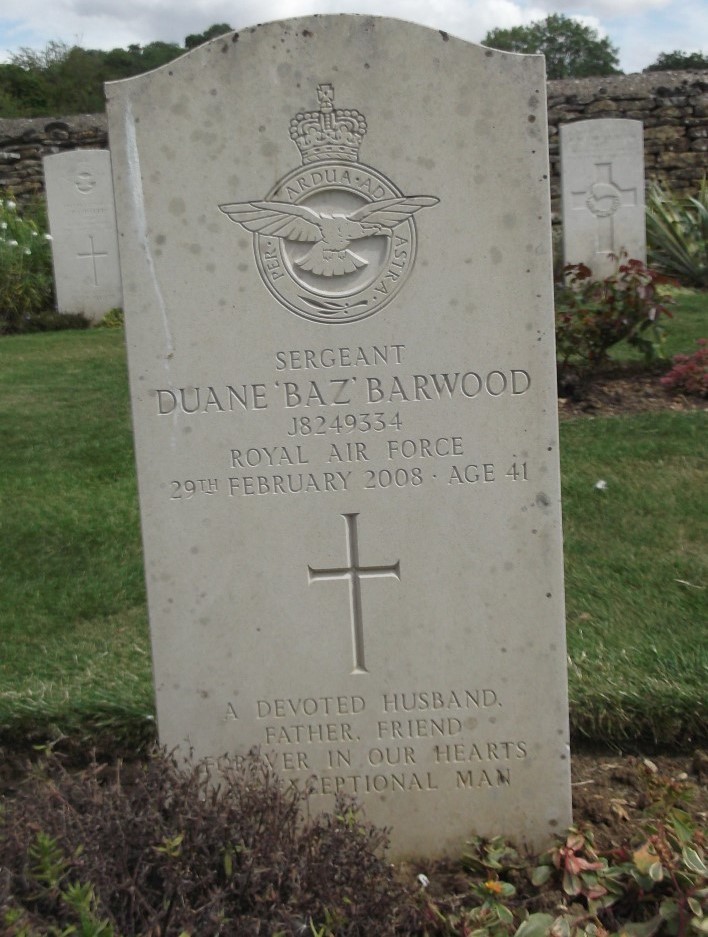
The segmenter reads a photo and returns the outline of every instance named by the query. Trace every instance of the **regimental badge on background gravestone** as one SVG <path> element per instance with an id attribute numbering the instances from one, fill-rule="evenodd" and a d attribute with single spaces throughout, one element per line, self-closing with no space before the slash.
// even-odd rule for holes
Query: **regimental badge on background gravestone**
<path id="1" fill-rule="evenodd" d="M 438 203 L 438 198 L 428 195 L 405 196 L 388 177 L 359 161 L 359 151 L 367 130 L 366 118 L 357 110 L 334 108 L 334 86 L 320 83 L 317 90 L 321 110 L 297 114 L 291 121 L 290 136 L 301 152 L 302 164 L 280 180 L 264 199 L 218 206 L 235 222 L 254 233 L 254 252 L 261 277 L 272 294 L 291 311 L 310 320 L 331 323 L 352 322 L 375 314 L 395 297 L 405 282 L 415 260 L 416 242 L 415 212 Z"/>
<path id="2" fill-rule="evenodd" d="M 541 848 L 571 821 L 548 154 L 543 59 L 476 47 L 439 31 L 385 18 L 345 15 L 308 17 L 246 29 L 214 40 L 151 73 L 108 85 L 108 112 L 119 221 L 128 354 L 159 732 L 162 744 L 204 756 L 244 756 L 255 747 L 285 782 L 311 788 L 310 811 L 334 808 L 336 794 L 356 797 L 370 821 L 391 829 L 392 856 L 458 854 L 471 835 L 504 836 Z"/>

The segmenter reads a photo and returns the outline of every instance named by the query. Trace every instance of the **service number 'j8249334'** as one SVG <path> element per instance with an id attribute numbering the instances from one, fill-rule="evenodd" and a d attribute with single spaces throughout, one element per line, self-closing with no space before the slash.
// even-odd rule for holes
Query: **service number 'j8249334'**
<path id="1" fill-rule="evenodd" d="M 379 412 L 373 413 L 355 413 L 339 414 L 330 420 L 321 415 L 292 417 L 288 431 L 288 436 L 309 436 L 326 435 L 327 433 L 344 434 L 356 432 L 362 433 L 373 432 L 381 432 L 387 429 L 399 431 L 403 425 L 398 412 L 392 415 Z"/>

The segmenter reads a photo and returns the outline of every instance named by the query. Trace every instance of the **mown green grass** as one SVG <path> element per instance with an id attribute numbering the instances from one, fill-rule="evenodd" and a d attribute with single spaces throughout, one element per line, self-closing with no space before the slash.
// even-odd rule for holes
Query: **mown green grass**
<path id="1" fill-rule="evenodd" d="M 6 338 L 0 342 L 0 538 L 3 548 L 0 566 L 0 728 L 19 734 L 72 733 L 87 737 L 104 728 L 125 737 L 142 736 L 153 710 L 142 563 L 122 331 L 97 330 L 89 332 L 64 332 Z"/>
<path id="2" fill-rule="evenodd" d="M 0 739 L 8 743 L 66 735 L 83 744 L 106 741 L 113 746 L 140 747 L 154 732 L 150 659 L 122 329 L 21 336 L 0 340 L 0 643 Z M 705 633 L 708 602 L 706 452 L 706 414 L 695 412 L 569 421 L 562 426 L 562 441 L 571 718 L 575 737 L 594 743 L 686 745 L 708 741 L 708 651 Z M 697 315 L 705 320 L 705 294 L 699 296 Z M 608 482 L 605 491 L 594 487 L 600 478 Z"/>
<path id="3" fill-rule="evenodd" d="M 574 421 L 562 424 L 561 440 L 571 721 L 576 737 L 596 742 L 604 740 L 690 744 L 708 736 L 708 489 L 705 460 L 708 453 L 708 419 L 704 412 L 666 413 Z M 607 488 L 594 487 L 602 480 Z"/>

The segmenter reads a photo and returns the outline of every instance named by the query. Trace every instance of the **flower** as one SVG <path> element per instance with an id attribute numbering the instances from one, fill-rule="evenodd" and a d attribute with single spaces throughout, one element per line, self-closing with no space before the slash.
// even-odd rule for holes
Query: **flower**
<path id="1" fill-rule="evenodd" d="M 48 233 L 45 233 L 43 236 L 45 240 L 50 241 L 54 240 L 53 239 L 52 235 Z"/>
<path id="2" fill-rule="evenodd" d="M 420 873 L 417 877 L 418 881 L 423 888 L 427 888 L 430 883 L 428 877 L 424 873 Z"/>
<path id="3" fill-rule="evenodd" d="M 498 895 L 502 893 L 503 889 L 502 883 L 498 881 L 494 880 L 489 880 L 484 883 L 485 889 L 492 894 Z"/>
<path id="4" fill-rule="evenodd" d="M 31 251 L 27 246 L 25 249 L 24 247 L 24 254 L 27 255 L 31 255 L 32 252 Z"/>
<path id="5" fill-rule="evenodd" d="M 1 223 L 0 221 L 0 229 L 5 230 L 7 229 L 8 225 L 6 221 L 2 221 Z"/>
<path id="6" fill-rule="evenodd" d="M 597 490 L 603 491 L 608 488 L 608 484 L 606 480 L 600 479 L 595 483 L 594 488 Z"/>
<path id="7" fill-rule="evenodd" d="M 15 247 L 13 246 L 18 246 L 18 244 L 17 240 L 12 239 L 8 241 L 7 242 L 8 246 Z"/>
<path id="8" fill-rule="evenodd" d="M 16 206 L 16 205 L 15 201 L 11 200 L 7 200 L 5 204 L 9 211 L 10 210 L 15 210 Z"/>

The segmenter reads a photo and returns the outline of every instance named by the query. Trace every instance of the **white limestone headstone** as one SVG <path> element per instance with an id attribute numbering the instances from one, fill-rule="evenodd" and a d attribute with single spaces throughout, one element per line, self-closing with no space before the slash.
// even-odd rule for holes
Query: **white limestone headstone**
<path id="1" fill-rule="evenodd" d="M 500 53 L 415 25 L 373 17 L 321 16 L 267 24 L 218 39 L 151 73 L 107 86 L 160 738 L 168 747 L 192 745 L 197 756 L 244 753 L 258 745 L 277 771 L 297 783 L 316 776 L 315 806 L 331 807 L 337 791 L 358 797 L 371 820 L 392 827 L 393 854 L 455 852 L 473 831 L 541 844 L 571 821 L 544 59 Z"/>
<path id="2" fill-rule="evenodd" d="M 591 269 L 594 279 L 601 279 L 616 272 L 619 257 L 626 253 L 626 259 L 637 259 L 646 263 L 643 126 L 641 121 L 609 118 L 583 121 L 561 125 L 560 136 L 563 237 L 565 263 L 583 263 Z"/>
<path id="3" fill-rule="evenodd" d="M 122 297 L 110 153 L 106 150 L 74 150 L 45 157 L 43 161 L 49 225 L 52 241 L 53 262 L 58 310 L 64 313 L 81 313 L 96 323 L 111 309 L 122 306 Z"/>

